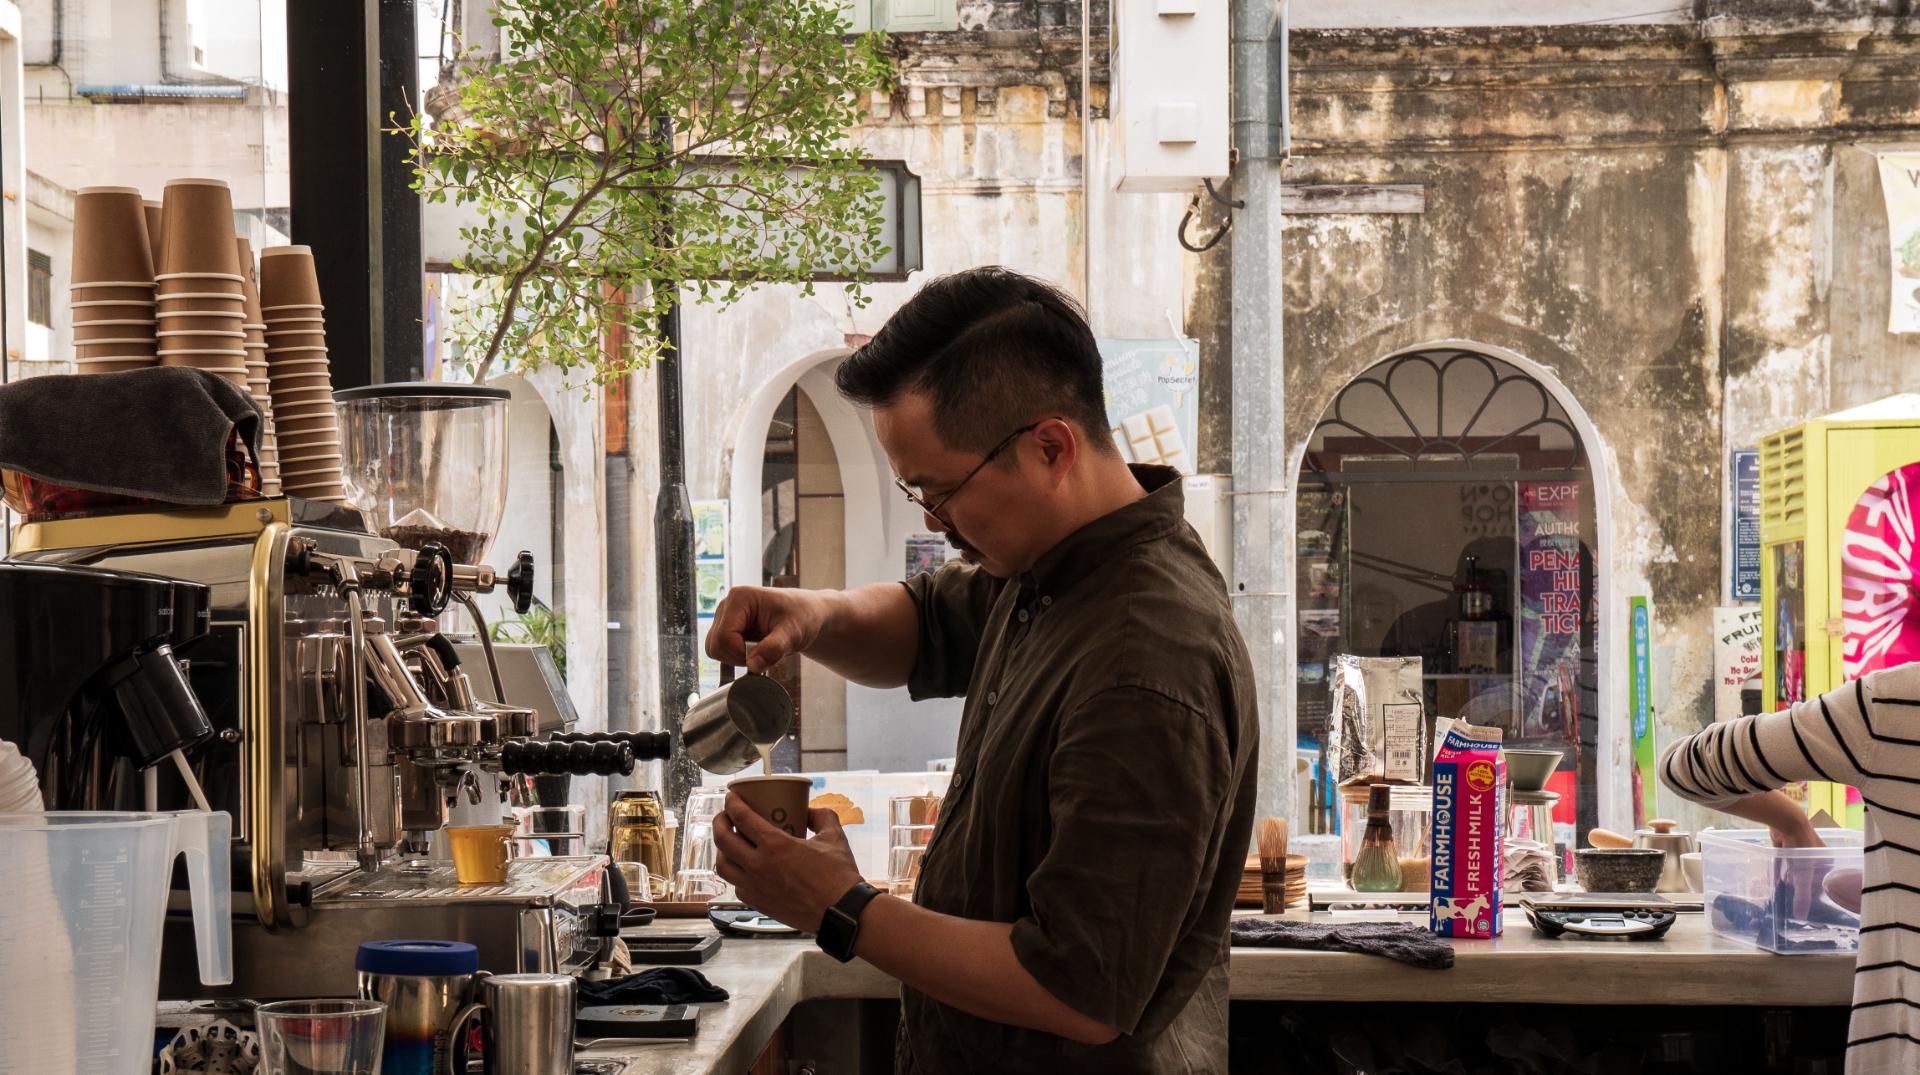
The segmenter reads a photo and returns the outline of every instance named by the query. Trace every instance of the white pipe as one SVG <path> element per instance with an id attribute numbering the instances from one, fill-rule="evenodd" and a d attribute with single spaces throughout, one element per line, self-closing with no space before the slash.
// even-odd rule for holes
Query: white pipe
<path id="1" fill-rule="evenodd" d="M 211 807 L 200 784 L 194 775 L 181 750 L 175 749 L 170 755 L 198 810 L 202 812 L 212 812 Z M 157 769 L 148 769 L 150 777 L 157 773 Z"/>

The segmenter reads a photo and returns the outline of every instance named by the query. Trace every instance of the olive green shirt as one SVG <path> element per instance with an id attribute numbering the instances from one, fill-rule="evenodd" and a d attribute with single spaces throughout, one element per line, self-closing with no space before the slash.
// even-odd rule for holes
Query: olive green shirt
<path id="1" fill-rule="evenodd" d="M 1249 655 L 1233 621 L 1223 581 L 1183 514 L 1182 485 L 1172 468 L 1135 466 L 1133 473 L 1150 495 L 1085 526 L 1042 557 L 1032 570 L 1005 581 L 958 562 L 905 583 L 918 608 L 918 651 L 908 688 L 914 698 L 965 695 L 955 770 L 915 889 L 914 902 L 941 913 L 1011 924 L 1015 956 L 1046 990 L 1069 1006 L 1122 1032 L 1114 1042 L 1091 1048 L 1044 1032 L 983 1020 L 905 988 L 896 1063 L 902 1074 L 1216 1072 L 1227 1071 L 1227 929 L 1248 849 L 1255 805 L 1258 720 Z"/>

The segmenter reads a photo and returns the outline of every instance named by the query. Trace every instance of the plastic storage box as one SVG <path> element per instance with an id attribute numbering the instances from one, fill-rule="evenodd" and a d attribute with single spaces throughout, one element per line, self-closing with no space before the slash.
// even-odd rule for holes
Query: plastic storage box
<path id="1" fill-rule="evenodd" d="M 1775 848 L 1766 829 L 1712 830 L 1700 832 L 1705 903 L 1712 930 L 1721 936 L 1779 954 L 1803 954 L 1856 951 L 1859 943 L 1859 916 L 1833 902 L 1824 892 L 1827 875 L 1839 870 L 1861 870 L 1864 859 L 1862 832 L 1850 829 L 1821 829 L 1824 848 Z"/>

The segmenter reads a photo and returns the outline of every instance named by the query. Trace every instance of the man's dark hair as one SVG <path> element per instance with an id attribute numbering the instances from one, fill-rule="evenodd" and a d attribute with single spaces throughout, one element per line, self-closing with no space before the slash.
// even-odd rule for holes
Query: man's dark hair
<path id="1" fill-rule="evenodd" d="M 1115 454 L 1105 408 L 1101 357 L 1082 310 L 1075 301 L 1047 282 L 991 265 L 934 278 L 889 318 L 877 335 L 838 366 L 835 382 L 843 395 L 862 406 L 884 406 L 915 390 L 929 396 L 936 434 L 951 448 L 987 452 L 1020 426 L 1049 417 L 1064 417 L 1079 427 L 1088 450 Z"/>

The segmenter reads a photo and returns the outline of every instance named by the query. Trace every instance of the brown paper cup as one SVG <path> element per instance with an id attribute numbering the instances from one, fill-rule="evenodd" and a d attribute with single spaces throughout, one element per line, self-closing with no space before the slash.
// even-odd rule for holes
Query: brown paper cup
<path id="1" fill-rule="evenodd" d="M 264 248 L 260 253 L 260 292 L 263 309 L 271 311 L 275 308 L 294 304 L 318 306 L 323 301 L 310 248 L 301 245 Z"/>
<path id="2" fill-rule="evenodd" d="M 143 304 L 150 306 L 155 302 L 156 290 L 153 285 L 125 282 L 112 283 L 97 283 L 76 284 L 70 288 L 70 300 L 75 301 L 108 301 Z"/>
<path id="3" fill-rule="evenodd" d="M 249 241 L 243 237 L 236 237 L 236 255 L 240 263 L 240 274 L 242 278 L 242 292 L 246 299 L 249 322 L 260 322 L 263 316 L 259 299 L 257 263 Z"/>
<path id="4" fill-rule="evenodd" d="M 123 187 L 86 187 L 74 195 L 72 280 L 76 283 L 96 281 L 136 282 L 153 279 L 155 268 L 147 235 L 145 213 L 138 189 Z"/>
<path id="5" fill-rule="evenodd" d="M 343 458 L 343 452 L 336 447 L 322 444 L 296 448 L 288 448 L 278 457 L 284 468 L 305 468 L 314 467 L 329 463 L 336 463 Z"/>
<path id="6" fill-rule="evenodd" d="M 81 374 L 98 374 L 124 372 L 154 367 L 152 361 L 136 360 L 96 360 L 76 363 L 76 373 Z"/>
<path id="7" fill-rule="evenodd" d="M 128 319 L 151 320 L 156 316 L 155 304 L 151 301 L 128 301 L 97 299 L 83 299 L 69 303 L 74 324 L 106 320 L 124 320 Z"/>
<path id="8" fill-rule="evenodd" d="M 796 838 L 804 838 L 807 833 L 807 815 L 812 782 L 810 777 L 795 775 L 762 775 L 736 778 L 727 785 L 730 791 L 738 793 L 756 813 Z"/>
<path id="9" fill-rule="evenodd" d="M 234 332 L 243 333 L 242 323 L 237 316 L 215 312 L 195 311 L 190 312 L 161 310 L 157 312 L 158 331 Z M 245 340 L 244 335 L 234 338 Z"/>
<path id="10" fill-rule="evenodd" d="M 279 446 L 282 452 L 291 452 L 296 453 L 323 449 L 328 449 L 330 453 L 339 450 L 338 442 L 303 442 L 283 435 L 279 442 Z M 291 465 L 283 462 L 282 467 Z M 282 459 L 286 458 L 283 454 Z"/>
<path id="11" fill-rule="evenodd" d="M 143 205 L 152 260 L 156 267 L 159 263 L 161 252 L 161 225 L 162 203 L 155 200 L 144 200 Z"/>
<path id="12" fill-rule="evenodd" d="M 150 342 L 144 343 L 113 343 L 77 344 L 75 348 L 76 360 L 140 360 L 149 365 L 155 364 L 157 357 L 153 346 Z"/>
<path id="13" fill-rule="evenodd" d="M 126 338 L 142 339 L 150 341 L 156 338 L 154 323 L 150 321 L 128 320 L 117 320 L 104 322 L 75 323 L 73 330 L 75 342 L 92 342 Z"/>
<path id="14" fill-rule="evenodd" d="M 272 306 L 263 306 L 263 314 L 270 319 L 306 318 L 321 319 L 324 311 L 324 304 L 301 304 L 297 303 Z"/>
<path id="15" fill-rule="evenodd" d="M 161 310 L 178 311 L 211 310 L 232 314 L 244 321 L 245 309 L 243 296 L 237 293 L 228 293 L 201 289 L 184 292 L 169 292 L 163 289 L 156 296 L 156 308 Z"/>
<path id="16" fill-rule="evenodd" d="M 289 402 L 277 404 L 279 428 L 283 434 L 292 435 L 316 431 L 336 431 L 338 427 L 332 403 L 323 401 L 309 401 L 304 403 L 298 402 Z"/>
<path id="17" fill-rule="evenodd" d="M 235 245 L 234 215 L 230 190 L 224 181 L 210 179 L 176 179 L 166 185 L 162 203 L 162 252 L 157 268 L 159 275 L 186 273 L 217 273 L 238 276 L 239 268 Z"/>
<path id="18" fill-rule="evenodd" d="M 326 335 L 318 332 L 283 332 L 276 334 L 270 330 L 266 335 L 266 344 L 270 352 L 294 353 L 301 348 L 311 348 L 317 351 L 326 351 Z"/>

